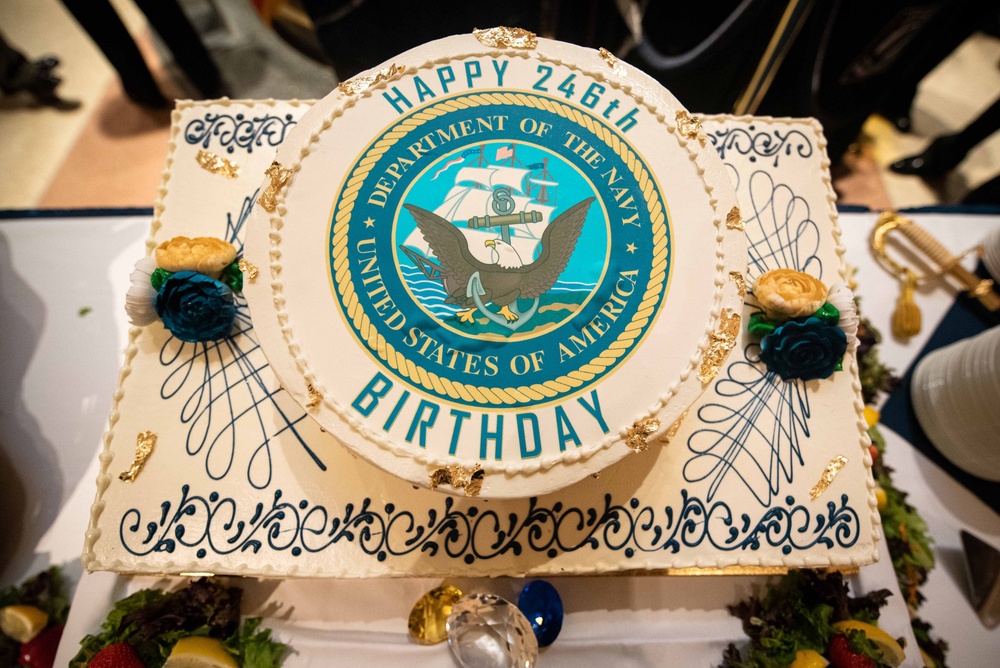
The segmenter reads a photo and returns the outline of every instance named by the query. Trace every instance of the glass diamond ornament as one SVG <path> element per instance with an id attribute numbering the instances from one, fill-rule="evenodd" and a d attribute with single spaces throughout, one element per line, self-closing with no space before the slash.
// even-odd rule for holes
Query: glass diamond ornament
<path id="1" fill-rule="evenodd" d="M 501 597 L 490 594 L 473 594 L 463 598 L 454 605 L 447 621 L 448 642 L 455 658 L 462 668 L 533 668 L 538 656 L 538 643 L 529 622 L 516 606 Z"/>

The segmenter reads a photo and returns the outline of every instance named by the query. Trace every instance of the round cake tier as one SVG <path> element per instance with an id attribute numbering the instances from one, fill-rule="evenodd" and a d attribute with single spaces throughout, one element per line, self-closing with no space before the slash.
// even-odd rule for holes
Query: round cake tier
<path id="1" fill-rule="evenodd" d="M 284 388 L 348 448 L 374 464 L 413 483 L 461 495 L 528 497 L 564 487 L 656 442 L 696 399 L 729 350 L 742 301 L 728 274 L 746 269 L 746 247 L 735 194 L 718 156 L 687 112 L 653 80 L 609 55 L 508 29 L 496 29 L 427 43 L 345 83 L 309 111 L 283 143 L 262 187 L 250 221 L 244 257 L 261 270 L 244 288 L 262 348 Z"/>

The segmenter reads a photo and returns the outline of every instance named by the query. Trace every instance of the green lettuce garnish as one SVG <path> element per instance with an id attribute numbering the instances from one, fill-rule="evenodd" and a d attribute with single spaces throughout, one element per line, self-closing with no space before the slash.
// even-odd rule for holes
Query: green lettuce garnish
<path id="1" fill-rule="evenodd" d="M 85 668 L 91 659 L 108 645 L 126 641 L 134 647 L 146 668 L 161 668 L 177 641 L 184 637 L 201 636 L 219 639 L 227 650 L 232 653 L 243 668 L 279 668 L 286 646 L 272 640 L 268 629 L 258 630 L 260 619 L 247 619 L 241 626 L 239 609 L 242 591 L 236 587 L 227 587 L 215 580 L 201 579 L 178 591 L 166 593 L 156 589 L 141 590 L 118 602 L 102 625 L 100 634 L 86 636 L 81 643 L 81 648 L 70 664 L 70 668 Z"/>

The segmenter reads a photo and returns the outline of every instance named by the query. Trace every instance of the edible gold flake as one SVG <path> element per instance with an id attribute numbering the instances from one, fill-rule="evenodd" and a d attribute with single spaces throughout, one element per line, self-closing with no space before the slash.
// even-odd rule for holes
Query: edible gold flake
<path id="1" fill-rule="evenodd" d="M 442 585 L 427 592 L 417 601 L 410 613 L 408 620 L 409 633 L 419 644 L 430 645 L 441 643 L 448 639 L 447 626 L 447 621 L 454 605 L 463 597 L 463 591 L 451 585 Z"/>
<path id="2" fill-rule="evenodd" d="M 686 409 L 667 429 L 663 436 L 660 437 L 660 442 L 669 443 L 671 439 L 675 437 L 678 432 L 682 422 L 688 416 L 688 410 Z"/>
<path id="3" fill-rule="evenodd" d="M 309 399 L 305 405 L 307 409 L 312 409 L 318 406 L 322 399 L 321 393 L 310 383 L 307 388 Z"/>
<path id="4" fill-rule="evenodd" d="M 646 418 L 635 421 L 632 426 L 627 429 L 625 444 L 635 452 L 643 452 L 648 448 L 647 437 L 651 435 L 660 428 L 661 424 L 659 419 L 653 418 Z"/>
<path id="5" fill-rule="evenodd" d="M 225 158 L 217 155 L 210 151 L 200 149 L 196 155 L 196 162 L 204 169 L 214 174 L 219 174 L 230 179 L 236 179 L 239 175 L 239 166 Z"/>
<path id="6" fill-rule="evenodd" d="M 720 317 L 720 322 L 717 330 L 710 335 L 710 342 L 703 358 L 698 377 L 704 386 L 709 383 L 715 378 L 735 344 L 739 331 L 741 318 L 739 314 L 730 312 L 729 309 L 724 309 Z"/>
<path id="7" fill-rule="evenodd" d="M 832 483 L 839 472 L 849 461 L 844 455 L 838 455 L 831 460 L 826 466 L 824 471 L 819 480 L 809 493 L 812 500 L 816 500 Z"/>
<path id="8" fill-rule="evenodd" d="M 241 272 L 247 277 L 248 281 L 253 282 L 257 277 L 259 273 L 257 267 L 244 258 L 240 258 L 238 262 L 238 266 Z"/>
<path id="9" fill-rule="evenodd" d="M 619 61 L 617 57 L 604 47 L 597 49 L 600 56 L 611 68 L 615 68 Z"/>
<path id="10" fill-rule="evenodd" d="M 264 174 L 270 179 L 270 183 L 258 199 L 258 203 L 269 212 L 274 212 L 277 205 L 277 196 L 281 188 L 287 183 L 291 176 L 292 170 L 283 168 L 280 163 L 274 160 Z"/>
<path id="11" fill-rule="evenodd" d="M 394 76 L 404 71 L 404 67 L 394 64 L 370 74 L 357 76 L 353 78 L 343 81 L 338 84 L 338 90 L 345 95 L 356 95 L 374 85 L 390 79 Z"/>
<path id="12" fill-rule="evenodd" d="M 701 132 L 701 126 L 702 122 L 700 117 L 690 115 L 687 111 L 682 110 L 676 112 L 675 116 L 678 128 L 678 132 L 687 139 L 692 140 L 697 139 L 703 146 L 705 143 L 705 137 Z"/>
<path id="13" fill-rule="evenodd" d="M 158 435 L 150 431 L 139 432 L 137 438 L 135 455 L 132 463 L 128 470 L 119 474 L 119 480 L 127 482 L 134 482 L 141 471 L 152 452 Z"/>
<path id="14" fill-rule="evenodd" d="M 727 229 L 744 231 L 745 229 L 743 220 L 739 208 L 735 205 L 728 214 L 726 220 Z"/>
<path id="15" fill-rule="evenodd" d="M 449 485 L 456 489 L 463 489 L 466 497 L 476 497 L 480 493 L 483 483 L 485 472 L 479 464 L 475 465 L 471 471 L 457 464 L 453 464 L 446 467 L 437 469 L 430 474 L 430 489 L 435 489 L 440 485 Z"/>
<path id="16" fill-rule="evenodd" d="M 514 27 L 499 26 L 494 28 L 481 30 L 475 29 L 472 34 L 486 47 L 496 48 L 534 49 L 537 45 L 537 35 L 531 31 Z"/>
<path id="17" fill-rule="evenodd" d="M 745 279 L 742 273 L 737 271 L 731 271 L 729 275 L 731 280 L 733 280 L 736 285 L 738 293 L 741 298 L 745 298 L 747 294 L 747 289 Z"/>

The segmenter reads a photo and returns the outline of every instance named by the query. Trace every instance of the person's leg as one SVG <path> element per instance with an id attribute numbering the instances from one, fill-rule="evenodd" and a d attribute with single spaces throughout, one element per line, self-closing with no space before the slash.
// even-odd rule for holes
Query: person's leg
<path id="1" fill-rule="evenodd" d="M 147 17 L 151 25 L 164 41 L 174 55 L 175 61 L 189 79 L 206 98 L 220 97 L 223 93 L 219 71 L 204 46 L 197 32 L 175 0 L 136 0 L 136 3 Z"/>
<path id="2" fill-rule="evenodd" d="M 964 160 L 967 154 L 977 145 L 1000 127 L 1000 97 L 990 107 L 961 131 L 954 134 L 941 136 L 934 140 L 928 148 L 920 154 L 901 159 L 889 166 L 892 171 L 902 174 L 926 176 L 939 176 L 953 169 Z"/>
<path id="3" fill-rule="evenodd" d="M 127 96 L 138 104 L 155 108 L 167 107 L 167 103 L 134 41 L 108 0 L 62 0 L 64 4 L 78 22 L 91 37 L 118 73 Z"/>

